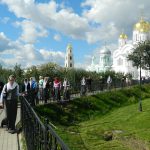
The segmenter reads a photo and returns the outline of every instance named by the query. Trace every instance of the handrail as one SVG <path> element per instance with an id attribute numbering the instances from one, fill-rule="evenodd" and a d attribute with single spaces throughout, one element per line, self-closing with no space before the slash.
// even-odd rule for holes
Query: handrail
<path id="1" fill-rule="evenodd" d="M 34 110 L 29 103 L 25 97 L 22 96 L 20 97 L 21 101 L 21 118 L 22 126 L 25 137 L 26 142 L 28 150 L 69 150 L 69 149 L 65 143 L 63 141 L 57 134 L 50 126 L 48 123 L 48 121 L 46 121 L 46 124 L 42 123 L 42 122 Z"/>

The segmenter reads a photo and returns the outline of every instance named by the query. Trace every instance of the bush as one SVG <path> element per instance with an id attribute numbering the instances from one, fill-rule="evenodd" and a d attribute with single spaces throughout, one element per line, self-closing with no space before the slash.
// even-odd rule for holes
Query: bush
<path id="1" fill-rule="evenodd" d="M 122 106 L 127 105 L 138 102 L 138 98 L 139 98 L 141 94 L 142 98 L 149 98 L 150 96 L 150 85 L 145 85 L 143 86 L 142 87 L 142 92 L 139 87 L 140 86 L 135 86 L 129 89 L 121 89 L 116 91 L 104 92 L 94 95 L 91 96 L 74 99 L 74 100 L 67 103 L 53 104 L 55 103 L 36 107 L 36 111 L 38 112 L 40 116 L 48 118 L 52 122 L 56 124 L 62 125 L 69 126 L 73 124 L 76 124 L 82 121 L 88 120 L 94 117 L 106 114 L 107 113 L 111 110 L 117 107 L 121 107 Z"/>

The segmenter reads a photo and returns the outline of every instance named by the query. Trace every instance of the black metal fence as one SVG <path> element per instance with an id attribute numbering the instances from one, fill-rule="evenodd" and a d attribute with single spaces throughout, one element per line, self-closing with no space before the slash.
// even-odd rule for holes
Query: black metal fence
<path id="1" fill-rule="evenodd" d="M 33 109 L 28 102 L 25 97 L 21 96 L 20 98 L 21 102 L 21 119 L 23 131 L 24 133 L 27 146 L 27 149 L 30 150 L 69 150 L 69 149 L 62 140 L 50 126 L 49 127 L 48 121 L 45 121 L 45 124 L 43 124 Z"/>
<path id="2" fill-rule="evenodd" d="M 98 80 L 96 81 L 92 81 L 90 85 L 86 84 L 86 92 L 92 92 L 90 93 L 97 91 L 103 91 L 108 90 L 108 88 L 112 89 L 119 88 L 123 88 L 139 84 L 139 81 L 137 80 L 132 80 L 132 82 L 128 83 L 116 80 L 113 80 L 112 83 L 111 82 L 109 86 L 106 82 L 102 83 L 100 83 L 102 82 Z M 80 93 L 81 87 L 80 83 L 77 83 L 73 86 L 71 86 L 71 90 L 70 93 L 73 94 L 77 93 L 78 94 Z M 148 81 L 144 83 L 149 83 L 150 81 Z"/>
<path id="3" fill-rule="evenodd" d="M 26 141 L 28 150 L 69 150 L 69 149 L 61 139 L 51 127 L 48 123 L 49 122 L 45 120 L 45 124 L 41 122 L 41 121 L 34 110 L 29 103 L 29 101 L 23 96 L 20 97 L 21 103 L 21 118 L 22 126 Z M 91 87 L 87 87 L 88 91 L 86 92 L 92 92 L 90 93 L 97 91 L 102 91 L 107 89 L 108 91 L 108 86 L 106 83 L 102 83 L 98 81 L 94 81 L 90 86 Z M 132 81 L 132 83 L 130 84 L 126 84 L 122 82 L 113 81 L 110 86 L 111 89 L 118 88 L 122 88 L 138 84 L 139 81 Z M 78 96 L 75 94 L 78 94 L 79 96 L 80 90 L 80 84 L 77 84 L 72 87 L 71 88 L 70 93 L 72 98 Z M 148 80 L 144 83 L 150 83 L 150 81 Z"/>

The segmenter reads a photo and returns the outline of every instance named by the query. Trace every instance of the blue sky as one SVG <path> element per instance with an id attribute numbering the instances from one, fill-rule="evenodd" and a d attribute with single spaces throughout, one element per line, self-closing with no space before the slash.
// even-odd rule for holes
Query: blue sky
<path id="1" fill-rule="evenodd" d="M 67 44 L 71 43 L 73 47 L 74 59 L 75 63 L 75 67 L 80 67 L 85 68 L 85 66 L 89 65 L 91 61 L 91 57 L 94 55 L 99 57 L 99 52 L 103 47 L 105 42 L 107 43 L 107 47 L 112 51 L 117 48 L 117 43 L 118 37 L 122 30 L 122 28 L 127 35 L 131 41 L 132 35 L 133 26 L 139 19 L 141 9 L 144 11 L 145 19 L 149 21 L 150 17 L 149 15 L 149 10 L 150 4 L 148 0 L 134 0 L 130 1 L 114 0 L 105 1 L 101 0 L 7 0 L 0 0 L 0 62 L 4 67 L 9 67 L 17 63 L 22 65 L 24 67 L 28 67 L 33 65 L 37 65 L 52 61 L 54 61 L 63 67 L 64 63 L 64 60 Z"/>

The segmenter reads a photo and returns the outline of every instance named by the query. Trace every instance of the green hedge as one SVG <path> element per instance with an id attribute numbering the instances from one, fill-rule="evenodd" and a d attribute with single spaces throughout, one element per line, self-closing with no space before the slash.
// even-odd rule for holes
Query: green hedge
<path id="1" fill-rule="evenodd" d="M 145 84 L 147 85 L 142 85 L 141 91 L 139 86 L 135 86 L 130 88 L 126 88 L 114 91 L 104 92 L 94 95 L 91 96 L 74 99 L 73 101 L 62 103 L 56 104 L 56 103 L 38 106 L 35 109 L 39 115 L 43 118 L 47 118 L 53 123 L 57 125 L 61 125 L 66 126 L 74 125 L 82 121 L 85 121 L 89 119 L 94 117 L 103 115 L 107 113 L 111 110 L 115 108 L 127 105 L 138 102 L 140 96 L 142 96 L 142 99 L 149 98 L 150 98 L 150 84 Z"/>

